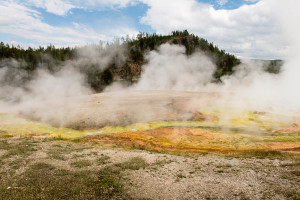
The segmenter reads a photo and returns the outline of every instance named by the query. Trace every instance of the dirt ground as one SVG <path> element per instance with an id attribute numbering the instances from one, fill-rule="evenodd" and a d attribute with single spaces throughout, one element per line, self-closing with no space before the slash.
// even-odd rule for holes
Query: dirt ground
<path id="1" fill-rule="evenodd" d="M 133 149 L 127 149 L 89 142 L 75 142 L 56 140 L 42 139 L 0 138 L 0 199 L 82 199 L 300 199 L 300 163 L 299 156 L 287 155 L 276 152 L 271 152 L 237 155 L 205 153 L 199 154 L 177 155 Z M 102 180 L 100 189 L 102 193 L 97 193 L 98 189 L 92 190 L 87 187 L 96 175 L 101 177 L 108 174 L 122 185 L 121 194 L 114 182 L 113 186 L 106 187 L 107 183 Z M 72 174 L 87 172 L 91 178 L 83 178 Z M 63 193 L 58 187 L 65 188 Z M 48 178 L 47 182 L 40 181 Z M 67 178 L 71 180 L 66 182 Z"/>

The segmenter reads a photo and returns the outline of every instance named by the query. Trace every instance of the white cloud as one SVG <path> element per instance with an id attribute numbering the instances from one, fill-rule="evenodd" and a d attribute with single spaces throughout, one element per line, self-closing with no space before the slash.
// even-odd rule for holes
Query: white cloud
<path id="1" fill-rule="evenodd" d="M 78 0 L 70 0 L 70 2 L 71 2 L 78 7 L 84 8 L 87 9 L 94 9 L 92 10 L 102 9 L 106 7 L 115 8 L 122 8 L 127 7 L 127 6 L 136 4 L 139 0 L 84 0 L 86 1 Z"/>
<path id="2" fill-rule="evenodd" d="M 145 16 L 141 19 L 141 23 L 149 25 L 159 33 L 169 33 L 174 30 L 181 30 L 186 29 L 218 45 L 219 47 L 243 57 L 270 58 L 282 58 L 288 46 L 286 40 L 282 36 L 282 31 L 279 27 L 276 15 L 280 14 L 280 10 L 274 10 L 271 2 L 275 0 L 262 0 L 253 5 L 244 5 L 236 9 L 230 10 L 215 10 L 212 5 L 201 3 L 194 0 L 167 0 L 163 1 L 157 0 L 141 0 L 150 7 Z"/>
<path id="3" fill-rule="evenodd" d="M 62 16 L 68 14 L 69 11 L 74 8 L 84 9 L 91 10 L 101 10 L 108 7 L 112 9 L 123 8 L 129 5 L 133 5 L 139 1 L 137 0 L 84 0 L 86 1 L 78 0 L 30 0 L 25 2 L 21 0 L 18 1 L 23 4 L 27 5 L 45 9 L 47 12 Z"/>
<path id="4" fill-rule="evenodd" d="M 221 6 L 222 6 L 228 3 L 228 0 L 218 0 L 218 4 Z"/>
<path id="5" fill-rule="evenodd" d="M 23 5 L 10 1 L 4 1 L 0 6 L 0 32 L 4 33 L 18 36 L 29 40 L 36 41 L 40 45 L 49 45 L 50 43 L 59 46 L 68 46 L 83 45 L 87 43 L 96 43 L 100 41 L 112 41 L 116 35 L 101 34 L 90 28 L 89 28 L 82 24 L 74 23 L 68 27 L 64 27 L 52 26 L 48 24 L 43 22 L 40 13 Z M 136 32 L 135 30 L 125 27 L 119 27 L 119 29 L 114 29 L 117 31 L 120 29 L 119 33 L 122 35 L 127 35 L 124 31 L 128 31 L 129 33 Z"/>
<path id="6" fill-rule="evenodd" d="M 245 0 L 245 2 L 255 3 L 261 0 Z"/>
<path id="7" fill-rule="evenodd" d="M 47 12 L 52 13 L 58 15 L 63 15 L 67 14 L 70 9 L 75 8 L 75 6 L 70 3 L 71 2 L 60 0 L 30 0 L 25 4 L 29 5 L 33 5 L 41 8 L 46 9 Z"/>

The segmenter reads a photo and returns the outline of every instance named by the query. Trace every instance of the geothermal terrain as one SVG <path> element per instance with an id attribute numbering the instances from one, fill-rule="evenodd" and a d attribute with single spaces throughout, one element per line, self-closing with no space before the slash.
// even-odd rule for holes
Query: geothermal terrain
<path id="1" fill-rule="evenodd" d="M 200 0 L 178 1 L 79 1 L 71 0 L 49 1 L 21 1 L 1 0 L 0 7 L 0 60 L 0 200 L 61 200 L 114 200 L 129 199 L 152 200 L 194 199 L 257 200 L 300 200 L 300 57 L 299 0 L 282 1 L 278 0 L 208 1 Z M 196 34 L 177 29 L 192 29 Z M 214 41 L 210 42 L 202 36 Z"/>
<path id="2" fill-rule="evenodd" d="M 228 94 L 220 93 L 169 91 L 125 91 L 102 93 L 30 105 L 13 113 L 3 113 L 0 117 L 0 180 L 0 199 L 148 199 L 299 199 L 300 195 L 300 134 L 300 116 L 294 113 L 288 114 L 277 109 L 257 110 L 225 101 Z"/>
<path id="3" fill-rule="evenodd" d="M 31 51 L 2 45 L 2 59 L 0 68 L 0 199 L 263 199 L 300 199 L 300 123 L 298 81 L 298 57 L 290 61 L 261 63 L 261 61 L 240 60 L 201 38 L 185 31 L 175 32 L 168 36 L 142 34 L 136 39 L 121 43 L 117 42 L 106 46 L 101 44 L 72 49 L 41 48 Z"/>
<path id="4" fill-rule="evenodd" d="M 43 130 L 41 134 L 39 128 L 32 130 L 27 126 L 31 122 L 19 119 L 19 123 L 13 119 L 13 115 L 7 115 L 2 130 L 8 134 L 17 134 L 14 129 L 22 127 L 32 136 L 47 137 L 75 138 L 83 140 L 103 142 L 152 150 L 163 150 L 178 152 L 202 152 L 213 151 L 230 152 L 262 150 L 275 150 L 299 153 L 300 141 L 299 142 L 300 116 L 296 114 L 279 113 L 278 109 L 258 110 L 242 107 L 236 102 L 227 102 L 225 93 L 184 92 L 179 91 L 125 91 L 121 92 L 110 92 L 91 95 L 78 98 L 69 98 L 54 103 L 52 102 L 30 106 L 20 112 L 19 116 L 32 120 L 40 121 L 58 128 L 55 130 Z M 63 130 L 59 127 L 68 128 L 72 131 Z M 21 134 L 26 134 L 21 128 Z M 42 123 L 37 126 L 46 126 Z"/>

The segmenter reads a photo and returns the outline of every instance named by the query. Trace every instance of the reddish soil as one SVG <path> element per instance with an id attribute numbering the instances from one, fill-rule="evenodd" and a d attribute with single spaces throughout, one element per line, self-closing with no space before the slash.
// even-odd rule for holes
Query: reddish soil
<path id="1" fill-rule="evenodd" d="M 291 127 L 281 128 L 274 131 L 276 133 L 295 133 L 300 132 L 300 123 L 293 123 Z"/>

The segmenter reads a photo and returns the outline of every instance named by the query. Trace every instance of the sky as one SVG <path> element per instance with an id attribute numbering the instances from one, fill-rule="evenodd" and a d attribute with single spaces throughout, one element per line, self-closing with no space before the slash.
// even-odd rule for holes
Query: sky
<path id="1" fill-rule="evenodd" d="M 79 46 L 87 44 L 103 42 L 111 42 L 115 39 L 128 36 L 132 38 L 140 32 L 145 32 L 161 34 L 168 34 L 175 30 L 186 30 L 213 43 L 219 47 L 241 58 L 276 59 L 284 59 L 289 48 L 289 44 L 281 27 L 279 27 L 280 13 L 272 6 L 274 1 L 285 3 L 292 0 L 283 1 L 279 0 L 84 0 L 4 0 L 0 0 L 0 40 L 6 43 L 17 45 L 25 48 L 29 46 L 34 47 L 52 45 L 57 47 L 68 46 Z"/>

